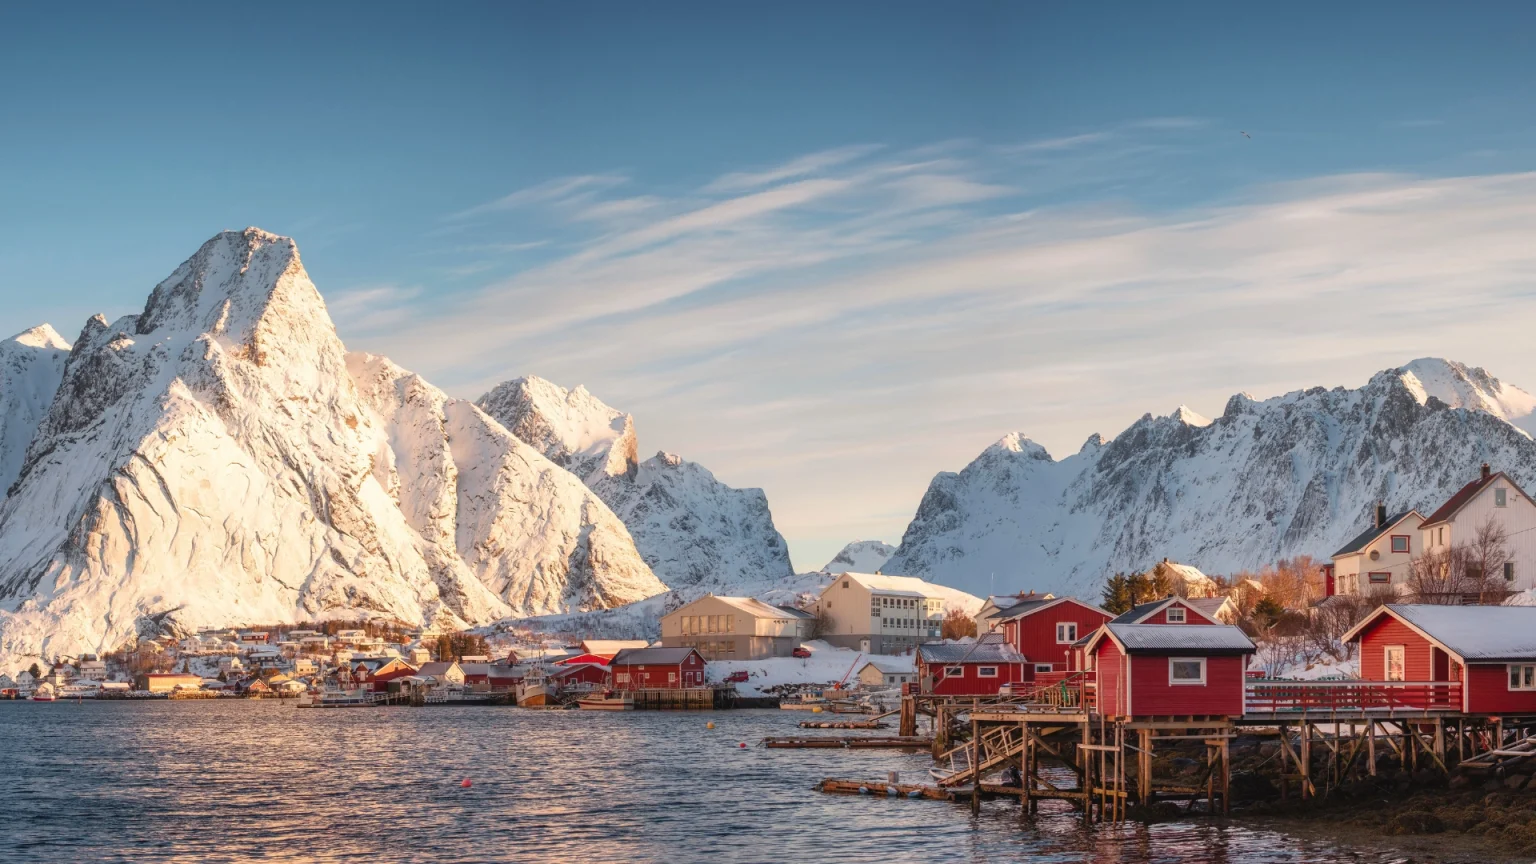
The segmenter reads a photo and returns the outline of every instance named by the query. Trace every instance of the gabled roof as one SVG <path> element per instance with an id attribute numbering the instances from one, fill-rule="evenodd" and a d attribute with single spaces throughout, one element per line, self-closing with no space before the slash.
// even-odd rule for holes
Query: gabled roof
<path id="1" fill-rule="evenodd" d="M 918 646 L 917 653 L 922 662 L 935 664 L 964 663 L 1019 663 L 1026 662 L 1026 658 L 1004 640 L 983 640 L 979 642 L 950 642 L 926 643 Z"/>
<path id="2" fill-rule="evenodd" d="M 644 640 L 607 640 L 587 639 L 580 643 L 582 652 L 599 655 L 612 656 L 626 649 L 641 648 L 647 647 L 649 643 Z"/>
<path id="3" fill-rule="evenodd" d="M 1459 659 L 1463 664 L 1526 661 L 1536 661 L 1536 606 L 1459 606 L 1388 604 L 1368 615 L 1341 637 L 1341 641 L 1354 641 L 1384 616 L 1392 616 Z"/>
<path id="4" fill-rule="evenodd" d="M 1011 620 L 1023 617 L 1063 603 L 1072 603 L 1109 617 L 1109 613 L 1098 607 L 1080 600 L 1074 597 L 1062 597 L 1058 598 L 1046 598 L 1023 601 L 1008 608 L 1000 610 L 995 617 L 1001 621 Z"/>
<path id="5" fill-rule="evenodd" d="M 1141 623 L 1163 609 L 1176 603 L 1208 618 L 1211 616 L 1194 605 L 1190 600 L 1175 595 L 1163 599 L 1137 605 L 1111 620 L 1110 624 L 1137 624 Z"/>
<path id="6" fill-rule="evenodd" d="M 937 599 L 943 599 L 943 595 L 934 590 L 934 584 L 915 577 L 845 572 L 835 575 L 834 581 L 846 578 L 856 581 L 867 589 L 885 594 L 894 594 L 904 596 L 913 596 Z"/>
<path id="7" fill-rule="evenodd" d="M 1523 497 L 1529 498 L 1519 486 L 1503 472 L 1492 472 L 1486 477 L 1480 476 L 1464 486 L 1440 507 L 1427 517 L 1420 527 L 1426 527 L 1448 521 L 1461 509 L 1483 490 L 1499 479 L 1505 480 Z"/>
<path id="8" fill-rule="evenodd" d="M 1360 552 L 1381 536 L 1393 530 L 1401 522 L 1410 517 L 1418 517 L 1422 522 L 1423 518 L 1414 508 L 1391 516 L 1386 519 L 1383 527 L 1377 528 L 1374 524 L 1348 542 L 1330 557 L 1335 558 Z"/>
<path id="9" fill-rule="evenodd" d="M 1230 596 L 1208 598 L 1186 598 L 1187 603 L 1212 621 L 1219 622 L 1219 615 L 1222 609 L 1230 605 L 1236 612 L 1236 605 Z"/>
<path id="10" fill-rule="evenodd" d="M 912 665 L 904 664 L 888 659 L 869 660 L 859 668 L 860 673 L 866 667 L 873 667 L 884 674 L 911 674 L 916 671 Z"/>
<path id="11" fill-rule="evenodd" d="M 1238 655 L 1255 653 L 1256 647 L 1240 628 L 1229 625 L 1192 626 L 1156 624 L 1120 624 L 1110 623 L 1099 631 L 1090 646 L 1096 645 L 1101 638 L 1112 638 L 1126 654 L 1174 654 L 1186 652 L 1197 655 Z"/>
<path id="12" fill-rule="evenodd" d="M 455 661 L 448 662 L 428 662 L 421 665 L 417 672 L 421 677 L 434 676 L 439 676 L 444 674 L 451 668 L 460 665 Z M 462 666 L 460 670 L 462 673 Z"/>
<path id="13" fill-rule="evenodd" d="M 792 618 L 804 620 L 814 620 L 816 616 L 810 612 L 790 606 L 783 605 L 779 605 L 775 607 L 785 613 Z"/>
<path id="14" fill-rule="evenodd" d="M 689 655 L 697 653 L 695 649 L 687 647 L 647 647 L 643 648 L 632 648 L 621 651 L 613 658 L 611 665 L 668 665 L 679 664 L 685 661 Z"/>

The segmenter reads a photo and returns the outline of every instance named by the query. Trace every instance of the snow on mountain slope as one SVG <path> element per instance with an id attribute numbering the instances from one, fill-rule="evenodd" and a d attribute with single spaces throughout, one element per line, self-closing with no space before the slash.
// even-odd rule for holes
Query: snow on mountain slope
<path id="1" fill-rule="evenodd" d="M 638 460 L 637 442 L 631 417 L 602 403 L 580 386 L 570 391 L 537 377 L 529 376 L 502 383 L 483 396 L 477 405 L 519 438 L 534 447 L 551 461 L 590 483 L 602 477 L 633 473 Z"/>
<path id="2" fill-rule="evenodd" d="M 56 651 L 110 651 L 137 631 L 376 615 L 409 622 L 461 627 L 508 611 L 471 569 L 498 555 L 504 534 L 486 525 L 486 546 L 458 567 L 434 506 L 448 499 L 428 482 L 379 463 L 396 455 L 389 438 L 411 434 L 392 429 L 359 397 L 333 326 L 292 240 L 249 229 L 217 235 L 153 290 L 141 314 L 88 321 L 65 365 L 60 385 L 25 454 L 11 495 L 0 506 L 0 668 Z M 601 534 L 613 525 L 584 517 L 573 555 L 603 573 L 612 547 Z M 570 524 L 549 499 L 513 496 L 506 506 L 526 509 L 514 522 L 536 529 Z M 464 486 L 492 490 L 509 471 L 490 446 L 485 479 Z M 606 589 L 595 579 L 557 596 L 601 603 Z M 396 502 L 403 488 L 412 509 L 408 515 Z M 489 504 L 471 504 L 472 513 L 492 512 Z M 453 453 L 458 467 L 476 460 Z M 470 433 L 462 446 L 480 446 Z M 460 431 L 474 432 L 472 416 Z"/>
<path id="3" fill-rule="evenodd" d="M 0 501 L 19 473 L 29 443 L 46 414 L 61 381 L 70 346 L 49 324 L 43 324 L 0 342 Z"/>
<path id="4" fill-rule="evenodd" d="M 666 590 L 640 557 L 623 523 L 575 476 L 554 464 L 469 402 L 451 399 L 416 375 L 381 357 L 356 352 L 347 356 L 348 367 L 365 401 L 377 412 L 387 433 L 388 448 L 374 463 L 375 478 L 394 495 L 410 526 L 440 552 L 433 568 L 467 568 L 506 605 L 498 612 L 475 615 L 481 621 L 509 613 L 531 615 L 607 608 L 640 600 Z"/>
<path id="5" fill-rule="evenodd" d="M 1488 462 L 1526 484 L 1536 483 L 1536 442 L 1504 418 L 1520 421 L 1526 394 L 1477 370 L 1445 361 L 1419 361 L 1379 373 L 1358 390 L 1313 388 L 1258 402 L 1243 394 L 1231 397 L 1222 416 L 1211 422 L 1183 410 L 1165 418 L 1146 415 L 1108 444 L 1093 435 L 1078 453 L 1057 462 L 1040 446 L 1015 433 L 992 445 L 961 472 L 936 475 L 885 572 L 920 576 L 984 595 L 995 572 L 999 590 L 1012 585 L 1062 593 L 1095 594 L 1107 574 L 1144 568 L 1165 556 L 1189 563 L 1209 573 L 1227 573 L 1303 553 L 1323 558 L 1362 528 L 1378 499 L 1394 510 L 1415 507 L 1429 513 Z M 1470 407 L 1450 407 L 1450 397 Z"/>
<path id="6" fill-rule="evenodd" d="M 689 600 L 705 592 L 754 595 L 793 575 L 787 546 L 774 524 L 762 489 L 735 489 L 719 481 L 705 468 L 665 452 L 636 465 L 636 437 L 631 417 L 607 406 L 579 387 L 572 392 L 531 376 L 500 384 L 476 402 L 486 413 L 555 462 L 571 466 L 626 525 L 647 565 L 672 589 Z"/>
<path id="7" fill-rule="evenodd" d="M 882 541 L 862 540 L 849 543 L 820 570 L 824 573 L 859 572 L 871 573 L 880 572 L 888 560 L 895 552 L 896 548 Z"/>

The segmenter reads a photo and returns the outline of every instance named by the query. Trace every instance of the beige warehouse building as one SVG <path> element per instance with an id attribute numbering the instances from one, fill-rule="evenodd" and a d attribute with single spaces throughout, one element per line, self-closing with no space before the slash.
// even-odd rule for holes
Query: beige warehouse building
<path id="1" fill-rule="evenodd" d="M 666 614 L 661 620 L 661 644 L 666 647 L 688 647 L 697 649 L 706 660 L 759 659 L 770 657 L 787 657 L 802 640 L 809 638 L 812 615 L 799 610 L 774 606 L 754 598 L 707 595 Z"/>

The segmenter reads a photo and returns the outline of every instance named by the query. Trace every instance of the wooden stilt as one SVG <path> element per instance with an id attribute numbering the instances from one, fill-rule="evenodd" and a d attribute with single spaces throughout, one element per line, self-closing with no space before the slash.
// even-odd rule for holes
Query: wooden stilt
<path id="1" fill-rule="evenodd" d="M 1374 720 L 1368 720 L 1366 725 L 1367 729 L 1367 746 L 1368 772 L 1370 776 L 1375 777 L 1377 773 L 1376 746 L 1376 732 L 1377 722 Z"/>
<path id="2" fill-rule="evenodd" d="M 980 747 L 981 740 L 980 736 L 979 723 L 973 710 L 971 721 L 971 730 L 972 736 L 970 744 L 971 750 L 970 766 L 972 773 L 971 809 L 974 816 L 979 814 L 980 806 L 981 771 L 982 757 Z"/>

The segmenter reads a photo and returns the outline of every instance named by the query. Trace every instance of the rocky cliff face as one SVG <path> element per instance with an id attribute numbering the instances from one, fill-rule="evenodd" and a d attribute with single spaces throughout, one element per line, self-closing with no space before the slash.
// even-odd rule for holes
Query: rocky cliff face
<path id="1" fill-rule="evenodd" d="M 292 240 L 250 229 L 217 235 L 154 289 L 142 313 L 109 322 L 97 315 L 80 333 L 0 511 L 0 665 L 43 653 L 110 650 L 144 627 L 197 627 L 375 615 L 409 622 L 464 626 L 515 611 L 560 611 L 634 599 L 662 588 L 624 541 L 619 524 L 571 477 L 562 489 L 553 465 L 516 446 L 505 431 L 468 405 L 446 400 L 418 378 L 349 360 Z"/>
<path id="2" fill-rule="evenodd" d="M 44 324 L 0 342 L 0 501 L 4 498 L 8 489 L 19 473 L 30 441 L 47 412 L 61 381 L 70 346 L 51 326 Z"/>
<path id="3" fill-rule="evenodd" d="M 761 489 L 735 489 L 717 480 L 706 468 L 665 452 L 639 463 L 633 418 L 604 404 L 579 387 L 572 392 L 531 376 L 503 383 L 478 400 L 479 407 L 554 462 L 572 467 L 624 523 L 648 566 L 681 596 L 689 598 L 705 592 L 758 594 L 793 576 L 786 543 L 774 526 L 766 497 Z"/>
<path id="4" fill-rule="evenodd" d="M 1378 499 L 1394 510 L 1413 506 L 1427 513 L 1475 475 L 1484 460 L 1528 486 L 1536 480 L 1536 444 L 1524 430 L 1536 399 L 1478 369 L 1432 358 L 1380 373 L 1360 389 L 1312 389 L 1258 402 L 1242 393 L 1230 399 L 1222 416 L 1211 422 L 1183 408 L 1166 417 L 1145 416 L 1107 444 L 1093 435 L 1078 453 L 1058 461 L 1019 433 L 1006 436 L 960 472 L 935 476 L 886 571 L 919 575 L 981 594 L 995 572 L 999 588 L 1013 584 L 1092 595 L 1106 576 L 1118 570 L 1143 569 L 1164 556 L 1188 562 L 1210 573 L 1227 573 L 1302 553 L 1323 558 L 1362 528 Z"/>

